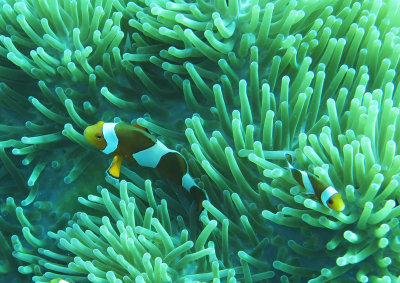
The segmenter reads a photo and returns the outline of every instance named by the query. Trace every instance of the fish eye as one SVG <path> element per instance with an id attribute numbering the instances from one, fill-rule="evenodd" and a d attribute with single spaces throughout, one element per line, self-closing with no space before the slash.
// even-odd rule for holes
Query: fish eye
<path id="1" fill-rule="evenodd" d="M 102 135 L 96 135 L 97 140 L 98 139 L 101 139 L 102 137 Z"/>
<path id="2" fill-rule="evenodd" d="M 328 202 L 329 204 L 333 204 L 333 200 L 331 199 L 329 199 Z"/>

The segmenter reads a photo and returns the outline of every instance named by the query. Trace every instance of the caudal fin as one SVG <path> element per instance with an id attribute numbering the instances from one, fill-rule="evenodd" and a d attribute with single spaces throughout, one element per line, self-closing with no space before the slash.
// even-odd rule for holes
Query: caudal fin
<path id="1" fill-rule="evenodd" d="M 287 153 L 286 155 L 285 153 L 285 158 L 288 163 L 289 167 L 293 167 L 293 162 L 292 157 L 291 155 Z"/>
<path id="2" fill-rule="evenodd" d="M 197 186 L 192 186 L 189 191 L 190 195 L 191 195 L 192 199 L 196 201 L 197 207 L 199 213 L 204 209 L 203 205 L 203 201 L 208 199 L 206 192 L 205 192 Z"/>

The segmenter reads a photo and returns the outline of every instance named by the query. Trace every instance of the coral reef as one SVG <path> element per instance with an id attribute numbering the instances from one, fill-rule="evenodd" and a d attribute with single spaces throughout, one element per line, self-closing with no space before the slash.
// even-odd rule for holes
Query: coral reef
<path id="1" fill-rule="evenodd" d="M 399 184 L 400 156 L 397 149 L 400 133 L 398 123 L 400 93 L 398 72 L 400 55 L 400 4 L 396 1 L 349 1 L 182 0 L 178 1 L 72 0 L 0 0 L 0 209 L 0 238 L 4 244 L 0 249 L 0 277 L 17 282 L 47 282 L 58 277 L 74 282 L 231 282 L 398 282 L 400 271 Z M 209 195 L 200 218 L 180 188 L 154 172 L 132 165 L 123 166 L 121 182 L 106 178 L 103 173 L 109 161 L 86 142 L 81 134 L 84 128 L 98 120 L 133 123 L 146 127 L 166 144 L 187 156 L 192 174 Z M 347 207 L 343 212 L 336 212 L 307 196 L 291 177 L 284 156 L 292 153 L 297 167 L 315 174 L 326 184 L 334 186 L 342 195 Z"/>

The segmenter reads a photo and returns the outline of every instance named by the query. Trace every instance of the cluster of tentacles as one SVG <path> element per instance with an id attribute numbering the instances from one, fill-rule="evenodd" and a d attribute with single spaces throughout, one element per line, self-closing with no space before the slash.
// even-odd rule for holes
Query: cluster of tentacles
<path id="1" fill-rule="evenodd" d="M 400 278 L 400 206 L 400 158 L 397 147 L 400 136 L 398 119 L 400 99 L 399 75 L 400 41 L 400 5 L 395 1 L 354 1 L 178 0 L 95 0 L 0 0 L 0 240 L 0 278 L 46 282 L 56 278 L 77 282 L 264 282 L 269 279 L 282 282 L 343 282 L 397 282 Z M 99 120 L 132 123 L 145 127 L 170 147 L 179 150 L 188 159 L 191 173 L 210 196 L 199 219 L 184 199 L 179 188 L 154 172 L 130 165 L 123 167 L 120 183 L 105 178 L 103 173 L 110 161 L 86 142 L 82 135 L 83 129 Z M 306 195 L 289 174 L 284 155 L 292 153 L 297 167 L 315 174 L 324 184 L 336 187 L 346 203 L 346 209 L 339 213 L 325 207 L 317 200 Z"/>

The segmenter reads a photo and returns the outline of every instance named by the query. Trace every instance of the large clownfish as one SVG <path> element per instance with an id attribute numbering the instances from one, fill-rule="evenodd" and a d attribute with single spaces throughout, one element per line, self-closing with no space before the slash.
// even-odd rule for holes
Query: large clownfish
<path id="1" fill-rule="evenodd" d="M 189 168 L 186 160 L 181 153 L 170 149 L 155 137 L 145 128 L 136 124 L 132 125 L 121 123 L 107 123 L 100 121 L 95 124 L 86 128 L 84 132 L 85 139 L 91 144 L 103 152 L 114 157 L 112 162 L 106 173 L 112 177 L 118 179 L 120 175 L 121 164 L 124 159 L 145 167 L 155 168 L 176 183 L 180 185 L 189 192 L 198 205 L 198 209 L 202 211 L 202 203 L 207 197 L 206 193 L 197 185 L 189 173 Z"/>
<path id="2" fill-rule="evenodd" d="M 313 195 L 326 207 L 334 210 L 339 212 L 344 210 L 345 205 L 342 198 L 340 193 L 336 189 L 331 186 L 326 186 L 322 184 L 318 177 L 311 173 L 301 170 L 296 169 L 292 164 L 292 160 L 290 154 L 285 155 L 288 165 L 290 171 L 292 176 L 297 183 L 306 190 L 305 194 Z"/>

